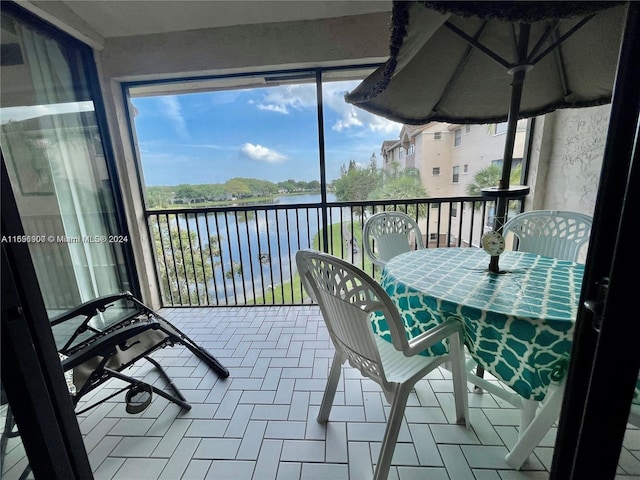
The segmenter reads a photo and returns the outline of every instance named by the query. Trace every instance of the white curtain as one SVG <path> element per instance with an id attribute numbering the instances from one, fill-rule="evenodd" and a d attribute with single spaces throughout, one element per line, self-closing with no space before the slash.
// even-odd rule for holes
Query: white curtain
<path id="1" fill-rule="evenodd" d="M 84 98 L 79 101 L 77 92 L 82 88 L 72 76 L 69 63 L 57 42 L 27 28 L 20 27 L 19 32 L 32 80 L 38 106 L 48 113 L 40 118 L 45 154 L 50 164 L 52 181 L 65 235 L 71 241 L 66 243 L 72 262 L 77 286 L 82 302 L 92 299 L 98 296 L 121 291 L 117 263 L 112 246 L 108 242 L 109 236 L 119 233 L 110 230 L 108 216 L 113 215 L 111 203 L 105 204 L 105 196 L 100 197 L 101 189 L 108 188 L 105 160 L 101 157 L 96 162 L 96 153 L 92 143 L 98 132 L 92 102 Z M 89 238 L 97 241 L 88 243 Z"/>

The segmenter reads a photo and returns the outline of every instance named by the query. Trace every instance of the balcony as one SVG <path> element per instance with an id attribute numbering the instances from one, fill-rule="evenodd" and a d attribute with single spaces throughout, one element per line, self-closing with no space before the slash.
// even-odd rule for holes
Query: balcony
<path id="1" fill-rule="evenodd" d="M 346 366 L 327 427 L 316 422 L 333 350 L 317 306 L 309 305 L 162 309 L 161 314 L 210 351 L 230 369 L 231 377 L 222 381 L 182 347 L 169 348 L 155 353 L 193 407 L 187 413 L 157 395 L 147 410 L 135 415 L 126 414 L 122 394 L 78 417 L 95 480 L 219 479 L 256 480 L 367 479 L 377 456 L 389 407 L 377 385 Z M 550 431 L 520 471 L 514 471 L 503 459 L 517 437 L 518 412 L 504 401 L 489 394 L 469 394 L 471 430 L 452 424 L 453 400 L 448 371 L 439 368 L 418 384 L 408 403 L 389 478 L 404 480 L 424 478 L 461 480 L 465 479 L 540 480 L 548 478 L 556 429 Z M 616 480 L 632 479 L 640 476 L 640 430 L 630 426 L 625 437 Z M 2 479 L 16 480 L 24 467 L 23 454 L 11 439 Z M 126 372 L 165 388 L 148 362 L 133 367 Z M 114 379 L 94 394 L 103 396 L 120 387 Z"/>
<path id="2" fill-rule="evenodd" d="M 327 80 L 339 80 L 344 66 L 372 69 L 388 56 L 387 28 L 390 2 L 333 2 L 340 12 L 317 8 L 322 2 L 300 2 L 299 10 L 280 4 L 264 11 L 238 8 L 235 20 L 216 11 L 189 16 L 186 6 L 160 1 L 147 10 L 123 3 L 114 16 L 110 2 L 24 2 L 19 7 L 49 23 L 45 30 L 66 45 L 76 41 L 89 51 L 65 56 L 77 60 L 69 76 L 91 85 L 77 106 L 90 109 L 91 126 L 100 127 L 97 143 L 107 148 L 73 152 L 74 165 L 99 165 L 82 185 L 96 187 L 98 203 L 83 205 L 108 225 L 128 228 L 131 247 L 98 266 L 140 285 L 140 295 L 221 359 L 233 372 L 226 382 L 205 371 L 187 352 L 171 349 L 157 353 L 195 408 L 185 414 L 158 397 L 148 410 L 134 417 L 125 413 L 121 397 L 78 417 L 95 478 L 254 478 L 259 479 L 366 478 L 376 456 L 388 406 L 375 385 L 347 372 L 330 424 L 325 428 L 314 422 L 332 351 L 316 306 L 309 304 L 296 280 L 291 257 L 297 248 L 318 247 L 348 259 L 375 275 L 373 268 L 347 241 L 359 237 L 362 209 L 414 209 L 412 202 L 333 202 L 267 207 L 262 206 L 147 211 L 140 183 L 137 139 L 130 128 L 134 116 L 124 87 L 139 85 L 147 96 L 206 90 L 211 79 L 221 81 L 221 90 L 229 89 L 233 80 L 259 72 L 312 72 L 317 77 L 328 68 L 334 69 Z M 468 432 L 449 424 L 450 400 L 444 369 L 419 384 L 407 412 L 390 478 L 432 478 L 502 480 L 549 478 L 555 429 L 544 439 L 522 471 L 516 472 L 503 462 L 504 453 L 515 442 L 517 413 L 506 403 L 488 394 L 470 394 L 473 428 Z M 597 197 L 606 190 L 624 194 L 624 151 L 612 155 L 621 166 L 596 193 L 601 171 L 615 171 L 603 161 L 610 107 L 606 106 L 557 112 L 536 119 L 536 130 L 528 141 L 532 195 L 513 209 L 558 208 L 593 213 Z M 491 204 L 479 198 L 441 195 L 422 202 L 419 218 L 429 247 L 476 245 L 484 227 L 491 224 Z M 68 287 L 89 263 L 81 256 L 72 260 L 64 245 L 47 256 L 30 255 L 46 275 L 45 304 L 61 308 L 77 305 L 82 293 Z M 20 221 L 34 233 L 67 233 L 62 224 L 46 224 L 58 204 L 48 200 L 53 191 L 34 181 L 42 177 L 11 177 L 16 196 L 34 209 Z M 616 479 L 640 477 L 640 430 L 630 427 L 625 435 Z M 12 59 L 22 74 L 3 78 L 15 81 L 10 106 L 33 105 L 23 62 Z M 26 461 L 17 440 L 11 439 L 1 477 L 18 478 Z M 271 228 L 270 218 L 283 219 L 263 240 L 252 242 L 247 231 L 254 220 Z M 203 257 L 213 234 L 220 239 L 218 260 Z M 163 241 L 172 224 L 186 232 L 185 243 L 181 234 Z M 134 366 L 136 376 L 155 379 L 153 372 Z M 618 229 L 618 211 L 624 219 L 621 199 L 610 226 Z M 82 224 L 83 217 L 66 212 L 64 220 Z M 191 2 L 200 7 L 218 9 L 216 2 Z M 618 316 L 619 325 L 632 330 L 628 317 Z M 39 137 L 26 137 L 39 148 L 46 144 Z M 607 353 L 619 363 L 626 351 Z M 206 261 L 211 261 L 211 285 L 207 279 Z M 3 162 L 12 163 L 3 144 Z M 16 52 L 13 36 L 6 52 Z M 244 2 L 223 2 L 230 9 Z M 20 158 L 25 153 L 17 148 L 11 155 Z M 318 230 L 307 230 L 312 218 Z M 441 181 L 450 181 L 443 168 Z M 620 393 L 605 382 L 604 389 Z"/>

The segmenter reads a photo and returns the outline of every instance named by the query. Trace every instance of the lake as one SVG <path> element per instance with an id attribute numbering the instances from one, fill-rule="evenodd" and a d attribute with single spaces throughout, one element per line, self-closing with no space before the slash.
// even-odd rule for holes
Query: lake
<path id="1" fill-rule="evenodd" d="M 177 221 L 181 228 L 197 233 L 202 245 L 206 245 L 210 236 L 217 236 L 219 240 L 220 257 L 216 258 L 220 263 L 214 269 L 214 276 L 206 281 L 211 304 L 227 304 L 226 298 L 235 298 L 237 304 L 244 303 L 245 298 L 250 301 L 272 288 L 289 281 L 295 273 L 295 254 L 299 249 L 311 247 L 322 221 L 320 208 L 313 206 L 321 201 L 319 193 L 277 197 L 273 204 L 280 206 L 294 204 L 299 206 L 278 210 L 253 210 L 244 215 L 236 212 L 189 215 L 180 214 Z M 342 214 L 349 219 L 350 208 L 331 208 L 329 214 L 329 223 L 339 222 Z M 241 265 L 241 274 L 231 275 L 232 265 Z M 335 202 L 335 195 L 331 194 L 327 196 L 329 202 Z"/>

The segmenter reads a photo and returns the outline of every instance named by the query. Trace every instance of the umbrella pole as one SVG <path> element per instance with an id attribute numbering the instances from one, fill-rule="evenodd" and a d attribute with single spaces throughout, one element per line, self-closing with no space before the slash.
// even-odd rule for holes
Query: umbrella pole
<path id="1" fill-rule="evenodd" d="M 520 33 L 518 43 L 518 65 L 507 72 L 513 75 L 510 104 L 507 122 L 507 128 L 504 149 L 502 171 L 498 189 L 504 192 L 496 199 L 496 213 L 494 219 L 494 230 L 502 233 L 502 228 L 505 222 L 507 209 L 509 198 L 509 186 L 514 147 L 517 130 L 518 116 L 520 109 L 524 81 L 527 72 L 531 67 L 522 60 L 526 58 L 529 40 L 530 24 L 522 24 L 520 27 Z M 499 256 L 492 256 L 490 260 L 489 271 L 493 273 L 499 273 Z"/>
<path id="2" fill-rule="evenodd" d="M 526 72 L 525 68 L 521 67 L 518 71 L 514 72 L 512 88 L 511 103 L 508 118 L 501 176 L 499 184 L 499 189 L 504 191 L 504 195 L 499 196 L 496 201 L 496 212 L 494 218 L 494 230 L 502 233 L 502 228 L 505 222 L 509 197 L 509 187 L 512 161 L 518 120 L 517 116 L 519 111 L 524 79 Z M 490 260 L 489 271 L 495 273 L 499 273 L 499 256 L 492 256 Z"/>

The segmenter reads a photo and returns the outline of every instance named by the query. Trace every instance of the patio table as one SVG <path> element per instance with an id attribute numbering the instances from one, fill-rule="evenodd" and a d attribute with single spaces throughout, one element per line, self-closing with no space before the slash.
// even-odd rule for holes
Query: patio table
<path id="1" fill-rule="evenodd" d="M 550 383 L 563 377 L 568 363 L 584 270 L 585 265 L 522 252 L 504 252 L 501 257 L 502 274 L 488 273 L 489 256 L 482 250 L 475 248 L 433 248 L 413 251 L 396 256 L 387 263 L 383 270 L 381 284 L 397 305 L 409 336 L 415 336 L 449 318 L 455 318 L 463 323 L 467 348 L 472 358 L 487 371 L 509 386 L 524 399 L 538 401 L 544 399 Z M 385 337 L 389 335 L 383 316 L 372 317 L 375 332 Z M 439 345 L 424 354 L 443 353 L 447 346 Z"/>

